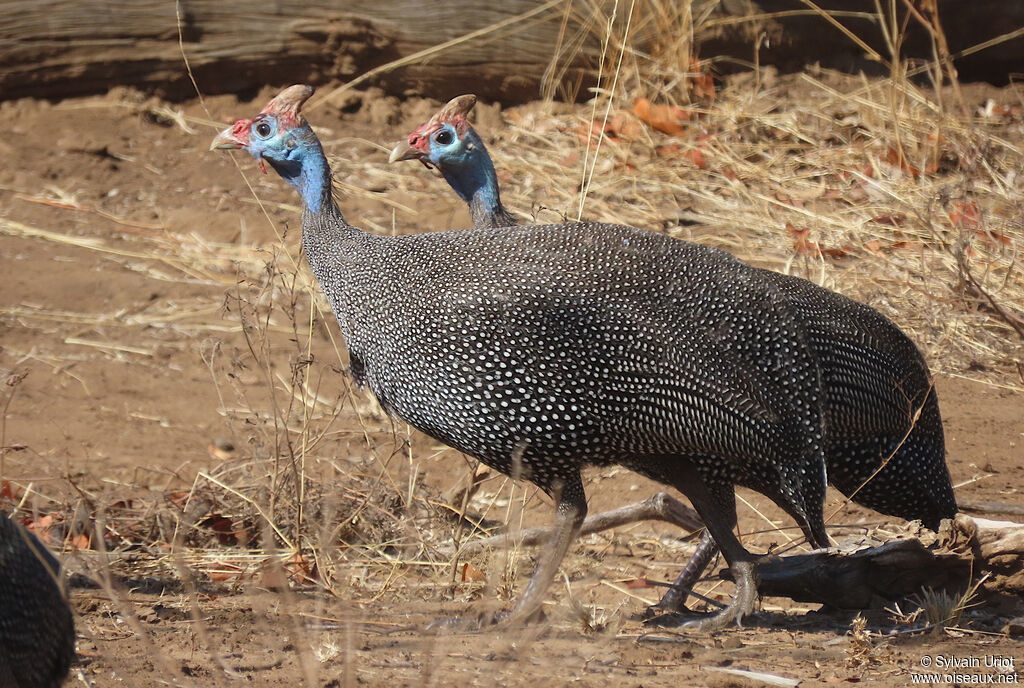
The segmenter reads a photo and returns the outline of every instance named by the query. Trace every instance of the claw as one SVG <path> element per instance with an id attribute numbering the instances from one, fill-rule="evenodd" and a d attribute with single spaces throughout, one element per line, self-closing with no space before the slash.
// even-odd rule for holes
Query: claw
<path id="1" fill-rule="evenodd" d="M 652 614 L 644 623 L 665 627 L 675 627 L 704 632 L 710 632 L 722 629 L 734 622 L 739 626 L 744 616 L 752 614 L 757 596 L 757 587 L 754 562 L 743 561 L 729 566 L 736 584 L 736 589 L 732 600 L 725 608 L 712 614 L 702 614 L 697 618 L 687 618 L 697 614 L 692 612 L 685 616 L 680 613 L 664 614 L 660 616 Z M 649 608 L 647 612 L 652 612 L 654 608 Z"/>

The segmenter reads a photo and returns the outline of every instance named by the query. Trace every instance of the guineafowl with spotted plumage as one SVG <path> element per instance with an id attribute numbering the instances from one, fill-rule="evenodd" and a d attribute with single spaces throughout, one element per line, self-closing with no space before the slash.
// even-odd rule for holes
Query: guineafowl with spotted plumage
<path id="1" fill-rule="evenodd" d="M 683 492 L 695 507 L 730 566 L 737 586 L 727 608 L 692 625 L 705 629 L 719 628 L 751 612 L 756 597 L 755 558 L 733 534 L 736 518 L 733 485 L 744 485 L 770 497 L 796 521 L 813 547 L 827 544 L 822 512 L 826 479 L 824 458 L 826 405 L 821 367 L 810 346 L 817 332 L 802 322 L 786 288 L 724 252 L 621 225 L 587 223 L 489 228 L 395 236 L 373 236 L 346 223 L 332 194 L 330 171 L 321 144 L 299 110 L 313 89 L 294 85 L 277 96 L 253 120 L 240 120 L 214 138 L 211 148 L 241 148 L 273 167 L 303 197 L 302 244 L 312 270 L 332 306 L 347 345 L 352 376 L 370 389 L 387 412 L 499 471 L 531 480 L 556 499 L 556 534 L 508 619 L 533 618 L 588 509 L 579 472 L 584 465 L 620 464 Z"/>
<path id="2" fill-rule="evenodd" d="M 34 535 L 0 511 L 0 688 L 56 688 L 64 682 L 74 656 L 75 634 L 72 614 L 59 580 L 60 564 Z"/>
<path id="3" fill-rule="evenodd" d="M 829 482 L 856 502 L 880 512 L 910 520 L 919 520 L 935 531 L 941 519 L 955 516 L 957 508 L 945 459 L 943 431 L 936 397 L 926 363 L 912 343 L 894 324 L 870 308 L 801 279 L 764 270 L 758 274 L 777 289 L 795 310 L 808 336 L 808 344 L 820 366 L 825 403 L 825 460 Z M 453 99 L 392 150 L 389 161 L 418 160 L 438 170 L 462 199 L 469 202 L 475 227 L 508 226 L 516 222 L 501 205 L 497 178 L 489 154 L 467 118 L 477 99 L 470 94 Z M 687 592 L 716 552 L 713 539 L 706 533 L 695 555 L 659 606 L 674 611 L 681 607 Z"/>

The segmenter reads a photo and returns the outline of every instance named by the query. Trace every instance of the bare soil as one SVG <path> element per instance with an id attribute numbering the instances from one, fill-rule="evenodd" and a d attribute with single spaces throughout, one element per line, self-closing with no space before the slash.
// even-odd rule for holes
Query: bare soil
<path id="1" fill-rule="evenodd" d="M 79 637 L 78 680 L 94 686 L 209 685 L 277 686 L 430 685 L 740 686 L 761 684 L 720 670 L 744 669 L 797 679 L 806 686 L 865 681 L 905 687 L 926 656 L 1024 658 L 1021 643 L 1000 633 L 1005 618 L 1022 613 L 1020 600 L 989 600 L 965 614 L 961 630 L 916 635 L 883 611 L 869 616 L 874 636 L 851 635 L 852 613 L 829 613 L 769 597 L 747 626 L 707 635 L 646 628 L 636 617 L 661 591 L 636 580 L 671 580 L 695 543 L 667 526 L 647 523 L 583 539 L 566 564 L 566 577 L 553 587 L 545 623 L 524 629 L 430 634 L 421 629 L 430 619 L 508 605 L 532 570 L 531 551 L 512 552 L 511 573 L 504 573 L 505 552 L 454 564 L 436 553 L 438 525 L 411 518 L 419 494 L 436 516 L 470 467 L 460 455 L 386 419 L 366 393 L 348 387 L 337 331 L 329 316 L 310 324 L 309 273 L 298 257 L 297 198 L 276 176 L 261 176 L 251 158 L 206 151 L 216 126 L 259 111 L 269 92 L 249 103 L 220 97 L 172 107 L 127 91 L 57 103 L 25 100 L 0 104 L 7 134 L 0 142 L 0 370 L 12 376 L 6 389 L 0 473 L 10 493 L 4 506 L 64 514 L 50 544 L 66 544 Z M 308 370 L 318 399 L 309 420 L 318 430 L 304 466 L 320 490 L 340 495 L 358 479 L 384 484 L 399 506 L 380 503 L 378 529 L 421 547 L 370 544 L 310 584 L 294 578 L 284 586 L 245 547 L 213 544 L 172 553 L 165 534 L 150 533 L 149 544 L 106 553 L 95 543 L 77 551 L 71 545 L 86 523 L 128 508 L 151 515 L 213 486 L 203 475 L 231 475 L 287 454 L 271 427 L 294 420 L 296 370 Z M 414 168 L 385 169 L 386 148 L 430 113 L 433 103 L 367 97 L 342 110 L 327 107 L 311 114 L 341 176 L 342 209 L 350 220 L 375 232 L 468 226 L 467 214 L 442 184 Z M 961 503 L 997 503 L 989 517 L 1022 520 L 999 512 L 999 505 L 1023 503 L 1024 383 L 1007 369 L 947 359 L 936 382 L 944 416 L 951 474 Z M 545 499 L 491 476 L 470 506 L 492 519 L 545 524 L 552 508 Z M 587 473 L 592 513 L 644 497 L 660 488 L 626 471 L 613 469 Z M 790 526 L 764 498 L 743 492 L 740 531 L 764 532 L 768 520 Z M 852 505 L 833 522 L 848 525 L 845 536 L 897 523 Z M 746 539 L 755 550 L 788 543 L 789 531 L 773 529 Z M 485 135 L 500 135 L 503 118 L 487 110 Z M 267 213 L 256 204 L 245 180 L 252 184 Z M 409 185 L 437 193 L 408 195 Z M 294 290 L 280 287 L 297 274 Z"/>

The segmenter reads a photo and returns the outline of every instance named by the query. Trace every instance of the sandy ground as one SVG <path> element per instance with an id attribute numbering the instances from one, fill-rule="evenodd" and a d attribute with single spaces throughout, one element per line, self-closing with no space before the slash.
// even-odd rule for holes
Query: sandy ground
<path id="1" fill-rule="evenodd" d="M 272 455 L 273 437 L 265 430 L 269 409 L 292 398 L 285 391 L 296 356 L 305 355 L 326 408 L 343 408 L 313 453 L 324 484 L 344 483 L 346 464 L 404 490 L 413 478 L 434 496 L 447 494 L 467 471 L 462 457 L 384 418 L 367 395 L 346 386 L 334 323 L 317 321 L 309 338 L 309 298 L 300 288 L 291 295 L 267 287 L 260 274 L 265 263 L 287 267 L 298 250 L 296 199 L 277 177 L 259 175 L 253 160 L 206 151 L 215 124 L 255 113 L 263 101 L 241 103 L 227 96 L 207 101 L 213 122 L 197 102 L 168 107 L 123 91 L 64 103 L 23 101 L 0 104 L 8 134 L 0 142 L 0 262 L 0 371 L 25 375 L 5 392 L 3 479 L 41 511 L 58 505 L 113 509 L 127 499 L 156 504 L 197 484 L 197 475 L 215 472 L 228 460 Z M 849 634 L 852 614 L 825 614 L 769 597 L 749 626 L 708 636 L 645 628 L 635 617 L 660 591 L 628 584 L 634 579 L 670 580 L 694 543 L 665 525 L 640 524 L 580 541 L 550 597 L 545 624 L 527 629 L 434 635 L 418 630 L 429 619 L 507 603 L 532 570 L 530 551 L 521 553 L 510 588 L 492 566 L 487 585 L 461 581 L 461 571 L 381 560 L 339 568 L 331 594 L 316 585 L 280 592 L 263 575 L 209 576 L 210 561 L 232 561 L 231 549 L 154 565 L 165 553 L 138 549 L 116 555 L 116 591 L 78 578 L 70 596 L 77 615 L 80 658 L 70 685 L 120 686 L 183 685 L 552 685 L 617 686 L 760 685 L 722 671 L 741 668 L 793 678 L 808 686 L 866 681 L 885 686 L 907 686 L 928 656 L 1024 658 L 1020 642 L 997 634 L 1004 618 L 1022 611 L 1010 602 L 988 604 L 966 615 L 963 633 L 874 635 L 864 644 Z M 1020 379 L 1001 378 L 963 362 L 961 373 L 937 379 L 954 482 L 960 501 L 1021 504 L 1024 406 Z M 408 168 L 421 185 L 437 184 L 438 195 L 406 213 L 407 199 L 377 167 L 398 135 L 430 111 L 430 103 L 367 102 L 346 112 L 327 108 L 312 115 L 330 152 L 360 171 L 343 180 L 343 209 L 349 218 L 381 231 L 464 226 L 467 215 L 437 182 Z M 592 512 L 654 493 L 658 487 L 620 469 L 588 473 Z M 265 305 L 270 298 L 264 367 L 239 323 L 247 304 Z M 90 550 L 66 555 L 68 567 L 103 583 L 102 556 Z M 480 494 L 511 510 L 523 494 L 492 478 Z M 867 528 L 890 521 L 863 509 L 849 506 L 839 520 Z M 544 523 L 551 506 L 534 496 L 525 508 L 525 522 Z M 754 509 L 741 505 L 741 531 L 758 531 L 766 524 Z M 871 622 L 882 631 L 906 629 L 881 612 Z M 786 543 L 778 531 L 752 539 L 760 547 Z M 778 519 L 763 498 L 744 493 L 748 503 Z M 245 178 L 253 184 L 268 213 L 253 203 Z M 198 576 L 177 575 L 194 563 Z M 275 249 L 280 231 L 289 252 Z"/>

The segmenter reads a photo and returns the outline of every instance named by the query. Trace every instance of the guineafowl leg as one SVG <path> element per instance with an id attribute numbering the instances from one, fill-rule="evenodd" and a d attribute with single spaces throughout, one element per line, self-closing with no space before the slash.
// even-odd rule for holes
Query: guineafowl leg
<path id="1" fill-rule="evenodd" d="M 425 630 L 435 631 L 446 628 L 469 627 L 499 623 L 510 625 L 530 621 L 541 608 L 545 595 L 569 548 L 578 535 L 587 513 L 587 505 L 580 475 L 578 471 L 573 475 L 559 479 L 551 485 L 538 483 L 540 487 L 557 498 L 553 534 L 548 546 L 541 555 L 540 560 L 527 586 L 513 609 L 509 612 L 490 615 L 475 619 L 443 618 L 428 624 Z"/>
<path id="2" fill-rule="evenodd" d="M 736 590 L 730 603 L 722 610 L 696 620 L 677 619 L 675 624 L 703 631 L 710 631 L 722 628 L 735 621 L 739 623 L 743 616 L 752 613 L 757 593 L 757 586 L 754 564 L 757 558 L 748 552 L 739 541 L 733 531 L 737 521 L 734 491 L 730 483 L 707 483 L 690 461 L 684 461 L 673 471 L 671 483 L 687 496 L 705 524 L 712 539 L 720 548 L 733 574 Z M 657 621 L 662 625 L 671 625 L 668 618 L 662 618 Z M 698 561 L 694 568 L 703 568 Z"/>
<path id="3" fill-rule="evenodd" d="M 699 579 L 719 550 L 717 544 L 709 531 L 705 529 L 695 551 L 672 585 L 655 607 L 651 608 L 651 612 L 669 613 L 682 611 L 687 598 L 693 587 Z"/>
<path id="4" fill-rule="evenodd" d="M 587 504 L 580 476 L 578 472 L 570 476 L 562 479 L 560 489 L 548 490 L 557 494 L 558 502 L 556 508 L 554 534 L 549 546 L 543 553 L 531 579 L 519 600 L 513 609 L 503 620 L 509 623 L 527 621 L 541 608 L 545 595 L 561 564 L 569 548 L 577 536 L 587 513 Z"/>

